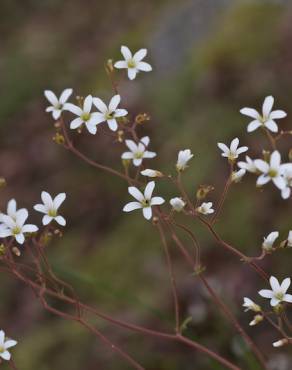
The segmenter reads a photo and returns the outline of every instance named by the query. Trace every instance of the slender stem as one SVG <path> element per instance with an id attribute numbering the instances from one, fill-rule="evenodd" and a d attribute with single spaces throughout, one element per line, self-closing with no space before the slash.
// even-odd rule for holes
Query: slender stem
<path id="1" fill-rule="evenodd" d="M 180 324 L 179 303 L 177 290 L 177 287 L 173 269 L 171 258 L 168 246 L 164 232 L 161 224 L 159 223 L 157 226 L 159 231 L 163 246 L 166 257 L 167 264 L 171 285 L 174 304 L 175 314 L 175 329 L 176 333 L 180 333 Z"/>

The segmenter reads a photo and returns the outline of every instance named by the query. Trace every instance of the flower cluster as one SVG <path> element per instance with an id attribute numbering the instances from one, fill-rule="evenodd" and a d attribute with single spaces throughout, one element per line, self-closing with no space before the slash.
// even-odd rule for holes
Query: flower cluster
<path id="1" fill-rule="evenodd" d="M 24 243 L 26 234 L 34 233 L 38 231 L 38 226 L 31 224 L 27 224 L 25 223 L 29 215 L 28 210 L 25 208 L 17 209 L 17 204 L 15 199 L 11 199 L 7 205 L 7 213 L 0 213 L 0 238 L 14 237 L 17 243 L 22 244 Z M 64 218 L 58 214 L 58 209 L 64 201 L 66 197 L 65 193 L 59 193 L 53 200 L 49 193 L 43 191 L 41 194 L 43 204 L 38 204 L 34 206 L 35 210 L 44 214 L 42 221 L 42 225 L 48 225 L 51 221 L 55 220 L 59 225 L 64 226 L 67 224 Z"/>

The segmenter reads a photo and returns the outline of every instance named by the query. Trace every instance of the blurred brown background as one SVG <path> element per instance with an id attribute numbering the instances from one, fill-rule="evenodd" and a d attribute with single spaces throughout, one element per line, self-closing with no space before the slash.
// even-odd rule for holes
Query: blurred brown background
<path id="1" fill-rule="evenodd" d="M 49 88 L 58 93 L 71 86 L 77 96 L 90 94 L 108 100 L 113 94 L 104 69 L 106 59 L 120 60 L 120 45 L 124 44 L 135 50 L 145 46 L 149 50 L 147 60 L 153 65 L 153 73 L 141 74 L 132 82 L 127 81 L 123 72 L 118 72 L 119 88 L 124 104 L 132 115 L 147 111 L 152 119 L 140 133 L 151 136 L 151 149 L 158 152 L 158 157 L 147 166 L 173 172 L 178 149 L 190 148 L 195 155 L 184 179 L 190 194 L 194 195 L 201 183 L 213 184 L 216 188 L 209 199 L 214 202 L 222 189 L 228 169 L 215 144 L 219 141 L 229 141 L 238 134 L 242 143 L 250 147 L 254 158 L 269 144 L 259 131 L 249 136 L 246 132 L 247 119 L 239 114 L 239 109 L 245 106 L 260 107 L 265 96 L 272 94 L 276 99 L 276 106 L 288 112 L 288 118 L 279 123 L 283 129 L 291 128 L 292 68 L 292 5 L 290 1 L 173 0 L 93 0 L 89 1 L 29 0 L 1 0 L 0 7 L 0 175 L 6 178 L 8 185 L 1 193 L 1 209 L 5 209 L 8 199 L 15 197 L 19 205 L 31 209 L 39 200 L 41 191 L 46 190 L 53 194 L 65 191 L 68 195 L 61 212 L 69 222 L 62 239 L 56 238 L 49 248 L 50 261 L 57 273 L 74 285 L 83 300 L 117 317 L 161 330 L 170 330 L 173 326 L 172 302 L 164 256 L 158 236 L 139 213 L 124 214 L 120 211 L 129 198 L 126 184 L 104 173 L 97 172 L 53 142 L 54 129 L 53 120 L 44 110 L 47 105 L 42 91 Z M 0 296 L 0 327 L 20 343 L 12 352 L 20 370 L 125 370 L 130 368 L 101 343 L 78 326 L 45 313 L 29 290 L 2 274 Z M 274 230 L 279 230 L 284 239 L 291 225 L 291 202 L 282 200 L 278 191 L 268 185 L 263 191 L 255 189 L 255 177 L 247 176 L 229 195 L 217 228 L 223 237 L 249 255 L 259 255 L 263 236 Z M 288 349 L 274 350 L 270 344 L 279 338 L 272 328 L 263 323 L 252 329 L 247 328 L 252 315 L 242 313 L 242 297 L 246 295 L 258 301 L 257 292 L 264 285 L 250 269 L 219 248 L 199 225 L 191 225 L 202 243 L 202 257 L 210 281 L 270 359 L 270 369 L 291 370 L 292 353 Z M 246 369 L 259 369 L 253 356 L 228 324 L 173 248 L 173 254 L 184 318 L 192 315 L 192 320 L 185 334 L 224 354 Z M 149 370 L 223 369 L 217 364 L 187 348 L 124 331 L 99 321 L 95 324 L 112 339 L 123 346 Z M 121 144 L 112 144 L 112 139 L 71 132 L 78 147 L 102 163 L 121 169 L 120 155 L 124 148 Z M 268 272 L 282 278 L 291 275 L 291 251 L 285 250 L 267 258 L 262 264 Z M 162 182 L 156 191 L 167 199 L 177 195 L 174 189 Z M 40 217 L 32 210 L 30 220 L 40 224 Z M 285 153 L 291 145 L 287 138 L 282 142 Z"/>

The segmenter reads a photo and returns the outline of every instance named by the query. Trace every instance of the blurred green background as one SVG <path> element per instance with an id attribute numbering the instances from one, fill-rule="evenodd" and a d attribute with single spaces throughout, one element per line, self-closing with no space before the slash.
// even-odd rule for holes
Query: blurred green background
<path id="1" fill-rule="evenodd" d="M 124 44 L 135 50 L 146 46 L 149 51 L 146 59 L 153 65 L 153 73 L 141 74 L 132 82 L 127 80 L 123 71 L 117 73 L 122 100 L 132 116 L 144 112 L 150 113 L 151 119 L 138 133 L 151 136 L 151 150 L 158 151 L 158 157 L 146 166 L 173 173 L 178 149 L 190 148 L 195 155 L 183 180 L 192 197 L 201 183 L 213 184 L 216 190 L 208 198 L 215 202 L 222 189 L 228 169 L 216 146 L 217 141 L 229 142 L 234 136 L 239 136 L 242 144 L 250 146 L 251 157 L 257 157 L 269 144 L 259 131 L 250 136 L 245 132 L 248 120 L 239 114 L 239 109 L 245 106 L 260 107 L 265 96 L 275 95 L 276 107 L 288 112 L 288 118 L 279 122 L 283 129 L 289 128 L 292 96 L 292 5 L 290 1 L 173 0 L 73 0 L 69 1 L 51 0 L 0 0 L 0 170 L 9 185 L 1 192 L 1 209 L 5 209 L 8 200 L 15 196 L 19 205 L 31 209 L 39 200 L 41 191 L 46 190 L 53 194 L 65 191 L 68 195 L 62 211 L 68 222 L 63 239 L 55 238 L 49 248 L 50 261 L 59 275 L 73 284 L 82 299 L 116 317 L 150 327 L 168 331 L 173 328 L 172 300 L 162 246 L 151 224 L 143 219 L 139 212 L 124 214 L 120 211 L 129 198 L 126 184 L 110 175 L 97 172 L 53 142 L 54 122 L 45 111 L 44 89 L 51 89 L 57 93 L 70 86 L 76 95 L 92 94 L 107 100 L 113 95 L 104 67 L 106 59 L 120 60 L 120 45 Z M 76 324 L 64 321 L 45 312 L 28 289 L 1 273 L 0 308 L 0 326 L 20 344 L 12 351 L 19 370 L 127 370 L 129 366 Z M 254 187 L 255 177 L 248 176 L 231 190 L 218 225 L 221 235 L 248 255 L 259 255 L 263 236 L 274 230 L 279 230 L 284 239 L 291 225 L 291 202 L 282 200 L 278 191 L 268 184 L 262 192 Z M 247 326 L 253 315 L 242 311 L 242 297 L 246 295 L 263 303 L 257 296 L 257 291 L 264 287 L 262 281 L 247 267 L 219 248 L 199 225 L 191 224 L 201 242 L 203 264 L 207 266 L 206 274 L 214 287 L 269 358 L 270 369 L 291 370 L 292 353 L 288 349 L 274 350 L 270 344 L 279 338 L 271 327 L 263 323 L 251 329 Z M 172 246 L 183 317 L 193 316 L 185 334 L 231 358 L 244 369 L 259 369 L 253 356 L 228 324 Z M 150 370 L 186 370 L 223 369 L 218 364 L 183 346 L 146 337 L 96 321 L 95 325 Z M 77 146 L 102 163 L 121 169 L 120 155 L 125 145 L 115 143 L 109 138 L 71 132 Z M 260 263 L 268 272 L 281 278 L 291 275 L 291 251 L 284 250 Z M 156 191 L 167 199 L 177 195 L 174 188 L 162 181 Z M 288 137 L 282 143 L 283 152 L 287 152 L 291 145 Z M 30 220 L 40 224 L 40 217 L 32 211 Z"/>

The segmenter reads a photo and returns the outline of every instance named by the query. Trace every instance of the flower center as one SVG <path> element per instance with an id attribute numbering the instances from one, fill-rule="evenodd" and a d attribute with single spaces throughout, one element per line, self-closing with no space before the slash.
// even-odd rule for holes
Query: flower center
<path id="1" fill-rule="evenodd" d="M 17 235 L 21 233 L 21 228 L 19 226 L 15 226 L 12 230 L 13 235 Z"/>
<path id="2" fill-rule="evenodd" d="M 281 292 L 277 292 L 275 295 L 275 299 L 276 298 L 281 301 L 283 300 L 284 296 L 285 295 Z"/>
<path id="3" fill-rule="evenodd" d="M 55 105 L 55 109 L 60 110 L 63 108 L 63 104 L 59 103 Z"/>
<path id="4" fill-rule="evenodd" d="M 89 113 L 84 113 L 81 115 L 81 119 L 85 122 L 89 120 L 91 116 L 91 114 Z"/>
<path id="5" fill-rule="evenodd" d="M 55 209 L 50 209 L 48 212 L 48 216 L 52 217 L 56 217 L 57 215 L 57 213 Z"/>
<path id="6" fill-rule="evenodd" d="M 136 62 L 132 59 L 130 59 L 130 61 L 129 59 L 127 63 L 128 67 L 129 68 L 135 68 L 136 66 Z"/>
<path id="7" fill-rule="evenodd" d="M 135 151 L 134 156 L 135 159 L 139 159 L 143 158 L 143 154 L 145 153 L 142 152 L 136 152 Z"/>
<path id="8" fill-rule="evenodd" d="M 114 116 L 115 112 L 107 112 L 106 115 L 106 119 L 109 120 L 114 118 Z"/>
<path id="9" fill-rule="evenodd" d="M 268 175 L 272 178 L 276 177 L 278 174 L 277 170 L 273 169 L 270 169 L 268 173 Z"/>
<path id="10" fill-rule="evenodd" d="M 150 201 L 148 199 L 144 199 L 141 201 L 141 205 L 144 207 L 149 207 L 150 205 Z"/>

